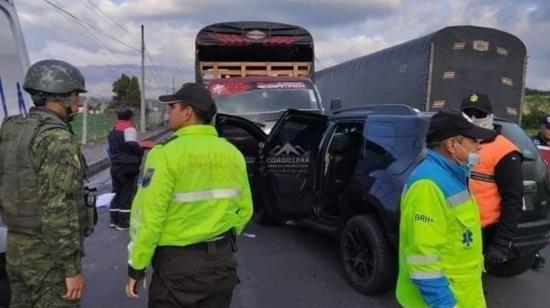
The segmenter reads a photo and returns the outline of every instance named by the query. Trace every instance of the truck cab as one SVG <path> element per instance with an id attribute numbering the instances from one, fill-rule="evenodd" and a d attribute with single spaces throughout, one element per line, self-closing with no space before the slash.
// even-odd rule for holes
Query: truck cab
<path id="1" fill-rule="evenodd" d="M 320 101 L 320 97 L 315 86 L 309 78 L 305 77 L 249 77 L 247 78 L 239 78 L 217 79 L 210 81 L 208 88 L 217 104 L 218 112 L 240 116 L 258 124 L 266 133 L 270 132 L 274 124 L 287 109 L 294 109 L 314 112 L 317 113 L 323 113 L 323 109 Z"/>
<path id="2" fill-rule="evenodd" d="M 212 24 L 201 29 L 197 34 L 195 44 L 196 63 L 195 68 L 196 82 L 205 84 L 214 96 L 220 112 L 244 117 L 258 124 L 268 133 L 276 121 L 286 109 L 295 109 L 323 113 L 319 92 L 312 81 L 315 61 L 313 37 L 305 28 L 294 25 L 263 21 L 237 21 Z"/>

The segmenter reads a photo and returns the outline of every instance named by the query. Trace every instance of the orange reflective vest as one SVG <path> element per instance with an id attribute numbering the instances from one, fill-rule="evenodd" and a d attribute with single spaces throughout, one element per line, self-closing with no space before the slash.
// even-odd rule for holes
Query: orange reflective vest
<path id="1" fill-rule="evenodd" d="M 481 221 L 482 227 L 496 223 L 500 216 L 500 209 L 501 197 L 495 181 L 495 167 L 503 157 L 512 152 L 520 150 L 514 144 L 502 135 L 498 135 L 496 139 L 491 143 L 483 144 L 479 152 L 480 158 L 480 162 L 474 168 L 471 173 L 470 182 L 470 188 L 475 198 L 480 209 Z"/>

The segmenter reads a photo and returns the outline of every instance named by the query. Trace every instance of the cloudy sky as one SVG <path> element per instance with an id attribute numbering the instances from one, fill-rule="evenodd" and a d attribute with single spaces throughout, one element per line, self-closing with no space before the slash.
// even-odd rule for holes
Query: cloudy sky
<path id="1" fill-rule="evenodd" d="M 146 62 L 175 69 L 178 83 L 193 79 L 194 39 L 198 30 L 206 25 L 217 22 L 243 20 L 266 20 L 300 25 L 312 32 L 315 42 L 318 69 L 326 67 L 400 43 L 435 31 L 449 25 L 473 25 L 496 28 L 514 34 L 524 42 L 528 51 L 527 87 L 550 90 L 550 46 L 548 39 L 550 28 L 550 1 L 544 0 L 505 1 L 491 0 L 318 0 L 200 0 L 15 0 L 30 56 L 32 61 L 53 57 L 67 60 L 79 66 L 92 65 L 140 64 L 140 56 L 134 48 L 139 48 L 139 26 L 144 23 L 146 31 L 146 45 L 150 56 Z M 47 1 L 65 9 L 87 25 L 81 26 L 52 7 Z M 161 80 L 171 85 L 172 80 Z"/>

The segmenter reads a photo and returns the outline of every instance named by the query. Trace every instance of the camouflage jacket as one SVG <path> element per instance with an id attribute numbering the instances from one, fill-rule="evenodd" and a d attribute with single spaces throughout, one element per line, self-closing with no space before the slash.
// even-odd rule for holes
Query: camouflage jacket
<path id="1" fill-rule="evenodd" d="M 54 112 L 44 107 L 32 108 L 30 112 L 42 113 L 42 116 L 62 123 L 67 129 L 56 129 L 48 130 L 35 137 L 31 145 L 31 159 L 37 171 L 40 197 L 44 202 L 41 208 L 42 215 L 40 216 L 43 232 L 43 242 L 48 248 L 55 263 L 65 270 L 65 277 L 71 277 L 80 273 L 81 259 L 83 252 L 83 239 L 79 227 L 78 212 L 74 205 L 76 196 L 82 188 L 84 172 L 82 155 L 79 144 L 71 129 L 70 125 Z"/>

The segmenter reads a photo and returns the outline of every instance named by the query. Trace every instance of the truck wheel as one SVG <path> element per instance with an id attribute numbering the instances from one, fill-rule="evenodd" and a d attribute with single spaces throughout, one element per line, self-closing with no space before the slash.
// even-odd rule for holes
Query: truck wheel
<path id="1" fill-rule="evenodd" d="M 375 294 L 387 291 L 394 287 L 396 276 L 396 258 L 395 253 L 390 246 L 382 228 L 379 223 L 373 216 L 365 215 L 361 215 L 351 218 L 346 224 L 341 235 L 340 251 L 346 277 L 352 286 L 364 294 Z"/>
<path id="2" fill-rule="evenodd" d="M 534 263 L 536 256 L 536 251 L 527 255 L 515 258 L 504 263 L 487 266 L 487 270 L 489 274 L 499 277 L 509 277 L 516 276 L 522 274 L 530 269 Z"/>

